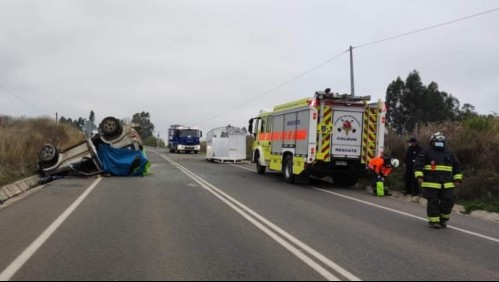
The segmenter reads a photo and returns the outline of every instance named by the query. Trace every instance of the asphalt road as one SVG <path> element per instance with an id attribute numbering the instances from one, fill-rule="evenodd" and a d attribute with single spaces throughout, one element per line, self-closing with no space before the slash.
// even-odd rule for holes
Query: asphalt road
<path id="1" fill-rule="evenodd" d="M 148 155 L 152 162 L 152 174 L 146 177 L 126 178 L 67 178 L 50 183 L 38 191 L 6 207 L 0 207 L 0 280 L 464 280 L 499 280 L 499 224 L 455 214 L 448 229 L 434 230 L 426 227 L 425 207 L 390 197 L 376 198 L 364 191 L 339 187 L 316 180 L 309 185 L 290 185 L 283 182 L 279 174 L 256 175 L 251 164 L 220 164 L 207 162 L 201 156 L 169 154 L 165 151 L 149 151 Z"/>

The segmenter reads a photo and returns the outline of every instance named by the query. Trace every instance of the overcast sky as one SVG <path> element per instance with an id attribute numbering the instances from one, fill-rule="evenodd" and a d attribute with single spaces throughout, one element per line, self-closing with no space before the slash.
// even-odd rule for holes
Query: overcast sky
<path id="1" fill-rule="evenodd" d="M 216 0 L 141 1 L 118 0 L 44 1 L 0 0 L 0 115 L 36 117 L 60 115 L 69 118 L 88 117 L 91 110 L 95 111 L 98 124 L 106 115 L 125 118 L 142 111 L 149 112 L 158 132 L 164 137 L 170 124 L 197 125 L 204 131 L 229 124 L 242 127 L 262 109 L 269 109 L 278 104 L 313 95 L 315 91 L 330 88 L 335 92 L 350 93 L 349 57 L 346 53 L 274 91 L 270 91 L 347 50 L 351 46 L 358 46 L 499 8 L 499 2 L 494 0 L 405 1 L 393 0 L 362 1 L 278 0 Z M 437 81 L 440 90 L 454 95 L 460 102 L 473 104 L 479 113 L 499 112 L 498 96 L 499 92 L 499 10 L 484 15 L 380 43 L 354 49 L 355 94 L 372 95 L 374 100 L 385 98 L 387 86 L 399 76 L 405 80 L 412 70 L 418 70 L 425 85 Z"/>

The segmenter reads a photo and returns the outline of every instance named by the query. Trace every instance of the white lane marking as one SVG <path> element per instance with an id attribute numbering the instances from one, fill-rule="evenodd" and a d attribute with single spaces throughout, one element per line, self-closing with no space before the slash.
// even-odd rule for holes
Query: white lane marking
<path id="1" fill-rule="evenodd" d="M 91 186 L 87 188 L 83 194 L 68 208 L 29 246 L 0 274 L 0 281 L 9 281 L 38 250 L 78 207 L 84 200 L 94 189 L 100 182 L 103 178 L 98 178 Z"/>
<path id="2" fill-rule="evenodd" d="M 247 170 L 251 171 L 256 172 L 256 170 L 250 168 L 244 167 L 239 165 L 231 164 L 232 166 Z"/>
<path id="3" fill-rule="evenodd" d="M 353 281 L 361 281 L 360 279 L 304 243 L 288 233 L 238 201 L 208 182 L 187 169 L 164 155 L 160 156 L 168 161 L 198 183 L 204 188 L 221 200 L 261 230 L 320 274 L 325 278 L 331 281 L 339 280 L 340 279 L 302 252 L 306 252 L 334 270 L 347 279 Z M 275 232 L 276 232 L 300 248 L 301 250 L 288 243 Z M 263 225 L 264 223 L 267 227 Z M 269 230 L 269 228 L 274 230 Z"/>
<path id="4" fill-rule="evenodd" d="M 326 193 L 354 201 L 377 208 L 382 209 L 395 213 L 423 221 L 427 221 L 427 218 L 420 217 L 415 215 L 397 210 L 376 204 L 362 200 L 351 197 L 323 189 L 317 187 L 311 186 L 307 186 L 320 191 Z M 499 239 L 471 231 L 463 229 L 448 225 L 447 228 L 462 232 L 463 233 L 474 236 L 484 239 L 489 240 L 496 243 L 499 243 Z M 256 172 L 256 170 L 241 166 L 233 165 L 234 166 L 243 169 L 251 171 Z"/>
<path id="5" fill-rule="evenodd" d="M 410 217 L 416 219 L 424 221 L 427 221 L 427 218 L 425 218 L 417 216 L 411 214 L 386 207 L 361 200 L 330 191 L 315 187 L 312 186 L 308 186 L 310 187 L 320 191 L 334 195 L 340 197 L 354 201 L 382 209 L 395 213 Z M 496 243 L 499 243 L 499 239 L 478 233 L 455 227 L 451 226 L 448 226 L 447 228 L 462 232 L 473 236 L 480 237 L 480 238 L 492 241 Z"/>

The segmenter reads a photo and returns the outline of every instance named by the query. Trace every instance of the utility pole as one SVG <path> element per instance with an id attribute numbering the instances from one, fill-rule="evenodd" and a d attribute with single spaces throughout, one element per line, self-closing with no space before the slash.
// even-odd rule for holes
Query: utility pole
<path id="1" fill-rule="evenodd" d="M 157 143 L 157 148 L 161 147 L 160 146 L 160 132 L 158 132 Z"/>
<path id="2" fill-rule="evenodd" d="M 58 114 L 56 111 L 56 120 L 55 121 L 57 125 L 58 123 Z"/>
<path id="3" fill-rule="evenodd" d="M 353 61 L 353 48 L 354 47 L 350 46 L 350 67 L 351 85 L 351 95 L 354 96 L 355 96 L 354 82 L 354 78 Z"/>

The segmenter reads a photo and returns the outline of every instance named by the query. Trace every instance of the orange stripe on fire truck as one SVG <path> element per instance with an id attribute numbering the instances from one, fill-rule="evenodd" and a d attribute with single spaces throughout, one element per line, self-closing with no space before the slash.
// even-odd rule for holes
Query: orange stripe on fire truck
<path id="1" fill-rule="evenodd" d="M 271 133 L 260 133 L 258 136 L 258 141 L 274 141 L 295 140 L 306 140 L 308 135 L 308 131 L 305 129 L 302 130 L 294 131 L 277 132 Z"/>

